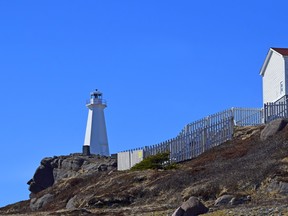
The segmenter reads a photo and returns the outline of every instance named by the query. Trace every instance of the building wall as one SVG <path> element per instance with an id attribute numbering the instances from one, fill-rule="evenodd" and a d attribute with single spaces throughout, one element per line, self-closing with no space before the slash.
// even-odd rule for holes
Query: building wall
<path id="1" fill-rule="evenodd" d="M 288 95 L 288 57 L 284 57 L 285 67 L 284 65 L 285 71 L 285 95 Z"/>
<path id="2" fill-rule="evenodd" d="M 279 54 L 275 52 L 272 52 L 272 54 L 266 68 L 265 73 L 263 79 L 263 102 L 265 103 L 270 102 L 274 102 L 276 101 L 285 95 L 285 92 L 287 88 L 287 82 L 285 82 L 285 72 L 284 70 L 285 66 L 285 62 L 282 56 L 282 55 Z"/>
<path id="3" fill-rule="evenodd" d="M 143 159 L 143 149 L 139 149 L 141 150 L 131 150 L 123 152 L 121 152 L 117 153 L 117 170 L 128 170 L 136 164 L 142 161 Z"/>

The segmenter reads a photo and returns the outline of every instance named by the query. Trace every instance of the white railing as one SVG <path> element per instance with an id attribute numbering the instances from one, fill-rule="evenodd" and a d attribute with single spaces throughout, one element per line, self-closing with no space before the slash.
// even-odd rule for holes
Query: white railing
<path id="1" fill-rule="evenodd" d="M 283 101 L 285 102 L 273 103 L 268 103 L 264 104 L 264 115 L 265 123 L 267 123 L 278 118 L 288 118 L 288 105 L 287 101 Z"/>
<path id="2" fill-rule="evenodd" d="M 264 121 L 263 109 L 255 108 L 248 108 L 250 109 L 244 108 L 231 108 L 231 110 L 232 110 L 235 123 L 236 126 L 249 126 L 258 125 L 265 122 Z"/>
<path id="3" fill-rule="evenodd" d="M 174 138 L 165 141 L 155 145 L 143 147 L 143 154 L 144 158 L 159 153 L 170 152 L 170 158 L 171 162 L 179 162 L 191 159 L 196 157 L 211 148 L 221 144 L 227 141 L 232 139 L 233 135 L 234 126 L 240 126 L 257 125 L 262 124 L 263 120 L 263 110 L 255 108 L 250 109 L 244 108 L 233 108 L 211 115 L 199 120 L 189 124 L 187 124 L 179 134 L 179 135 Z M 125 163 L 125 161 L 121 161 L 121 163 Z M 132 149 L 127 151 L 133 151 Z M 126 168 L 128 169 L 132 167 Z"/>
<path id="4" fill-rule="evenodd" d="M 95 98 L 90 99 L 86 100 L 86 105 L 93 104 L 100 104 L 107 105 L 107 101 L 103 99 Z"/>
<path id="5" fill-rule="evenodd" d="M 231 139 L 233 135 L 234 122 L 232 110 L 228 110 L 215 114 L 194 122 L 185 126 L 183 130 L 174 138 L 163 142 L 156 145 L 150 146 L 144 148 L 144 157 L 155 154 L 165 152 L 170 152 L 170 157 L 171 161 L 175 162 L 179 162 L 191 159 L 196 157 L 207 150 L 224 142 Z"/>

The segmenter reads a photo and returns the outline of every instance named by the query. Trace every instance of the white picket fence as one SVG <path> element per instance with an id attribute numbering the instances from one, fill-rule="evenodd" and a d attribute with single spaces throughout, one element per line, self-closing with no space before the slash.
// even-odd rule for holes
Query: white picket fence
<path id="1" fill-rule="evenodd" d="M 287 99 L 286 101 L 277 103 L 268 103 L 264 104 L 264 115 L 265 123 L 267 123 L 275 119 L 280 118 L 288 118 L 288 106 Z"/>
<path id="2" fill-rule="evenodd" d="M 159 153 L 170 152 L 170 158 L 171 162 L 180 162 L 194 158 L 198 156 L 209 149 L 232 139 L 233 135 L 234 126 L 239 126 L 258 125 L 263 123 L 263 113 L 262 109 L 232 108 L 206 117 L 185 126 L 178 136 L 155 145 L 147 146 L 140 149 L 134 149 L 118 153 L 118 163 L 122 170 L 129 169 L 134 165 L 131 161 L 129 166 L 123 164 L 128 164 L 127 158 L 131 158 L 131 154 L 136 151 L 143 150 L 143 158 Z"/>
<path id="3" fill-rule="evenodd" d="M 259 108 L 231 108 L 232 113 L 233 111 L 233 116 L 235 123 L 236 126 L 253 126 L 258 125 L 264 123 L 263 109 Z"/>

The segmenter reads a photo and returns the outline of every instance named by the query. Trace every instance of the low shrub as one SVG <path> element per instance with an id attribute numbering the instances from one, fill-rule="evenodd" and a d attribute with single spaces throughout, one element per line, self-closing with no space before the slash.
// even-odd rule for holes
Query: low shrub
<path id="1" fill-rule="evenodd" d="M 134 171 L 138 170 L 157 169 L 174 169 L 176 168 L 176 164 L 175 163 L 171 164 L 170 161 L 170 153 L 168 152 L 164 152 L 166 153 L 159 153 L 155 155 L 149 156 L 133 166 L 133 167 L 130 169 Z"/>

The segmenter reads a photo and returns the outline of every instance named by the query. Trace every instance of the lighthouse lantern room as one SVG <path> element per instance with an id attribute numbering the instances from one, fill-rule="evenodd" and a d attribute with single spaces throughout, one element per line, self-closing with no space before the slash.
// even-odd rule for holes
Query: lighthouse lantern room
<path id="1" fill-rule="evenodd" d="M 107 105 L 106 101 L 102 98 L 102 93 L 96 89 L 95 91 L 91 92 L 90 97 L 85 106 L 89 109 L 84 143 L 83 150 L 83 154 L 85 155 L 89 155 L 90 153 L 95 154 L 106 156 L 109 156 L 109 150 L 107 134 L 105 121 L 104 110 L 107 106 Z"/>

